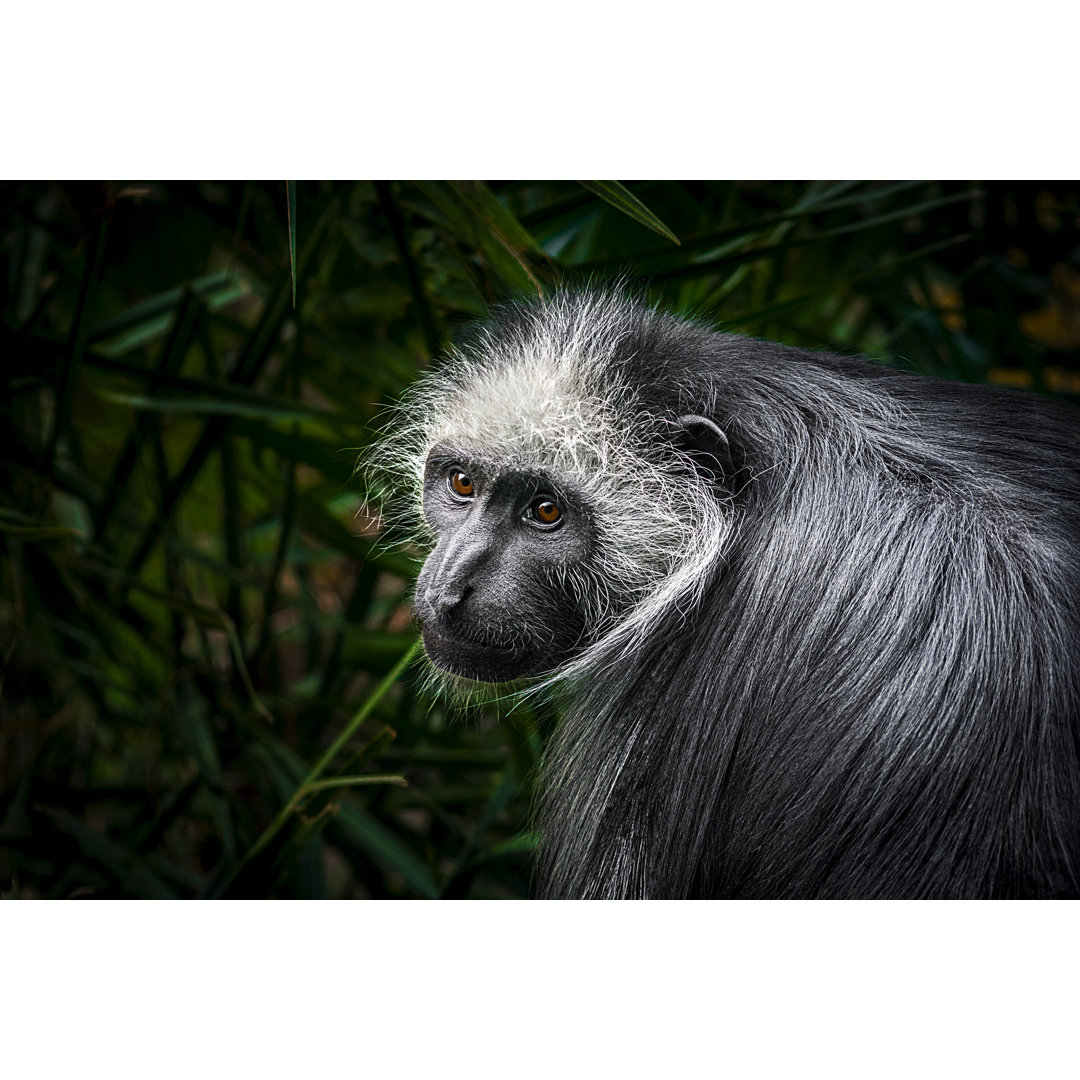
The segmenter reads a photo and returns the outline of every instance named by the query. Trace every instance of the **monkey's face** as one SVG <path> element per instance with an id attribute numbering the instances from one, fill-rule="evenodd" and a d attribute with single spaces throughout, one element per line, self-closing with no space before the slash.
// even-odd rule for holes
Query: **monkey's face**
<path id="1" fill-rule="evenodd" d="M 424 513 L 438 540 L 418 579 L 415 606 L 428 655 L 436 665 L 453 674 L 480 681 L 499 682 L 550 672 L 586 645 L 583 595 L 592 544 L 583 505 L 541 472 L 487 461 L 441 445 L 428 456 L 424 487 Z"/>

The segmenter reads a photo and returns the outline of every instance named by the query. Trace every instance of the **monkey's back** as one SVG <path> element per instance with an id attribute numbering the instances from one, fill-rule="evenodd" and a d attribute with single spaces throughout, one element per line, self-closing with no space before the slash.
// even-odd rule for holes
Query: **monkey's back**
<path id="1" fill-rule="evenodd" d="M 574 704 L 551 756 L 557 768 L 569 761 L 564 799 L 590 826 L 573 838 L 557 828 L 548 884 L 553 894 L 752 897 L 1007 897 L 1080 895 L 1080 426 L 1073 406 L 1032 395 L 932 380 L 873 365 L 718 335 L 679 347 L 653 373 L 650 392 L 717 418 L 741 463 L 736 534 L 696 610 L 670 612 L 629 665 L 596 672 Z"/>

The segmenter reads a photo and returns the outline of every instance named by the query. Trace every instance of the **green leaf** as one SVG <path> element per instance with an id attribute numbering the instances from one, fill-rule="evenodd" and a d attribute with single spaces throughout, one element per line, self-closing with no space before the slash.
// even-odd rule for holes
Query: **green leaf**
<path id="1" fill-rule="evenodd" d="M 423 182 L 416 182 L 416 187 L 428 197 L 452 229 L 476 245 L 488 264 L 511 291 L 541 291 L 533 263 L 533 257 L 539 250 L 532 237 L 495 197 L 486 186 L 477 182 Z"/>
<path id="2" fill-rule="evenodd" d="M 340 424 L 343 419 L 336 414 L 299 405 L 251 395 L 247 401 L 235 394 L 225 393 L 213 398 L 196 398 L 165 396 L 151 397 L 143 394 L 96 390 L 96 395 L 103 400 L 141 411 L 182 414 L 198 416 L 225 416 L 278 422 L 283 421 L 314 420 Z"/>
<path id="3" fill-rule="evenodd" d="M 635 196 L 618 181 L 577 181 L 580 185 L 644 226 L 669 240 L 676 245 L 680 245 L 680 240 L 666 225 Z"/>
<path id="4" fill-rule="evenodd" d="M 252 281 L 228 271 L 219 271 L 196 279 L 132 306 L 120 314 L 99 322 L 91 331 L 89 339 L 97 356 L 115 360 L 135 350 L 153 343 L 165 337 L 173 325 L 177 309 L 186 291 L 189 291 L 201 300 L 211 312 L 219 311 L 239 300 L 252 296 L 257 292 Z"/>

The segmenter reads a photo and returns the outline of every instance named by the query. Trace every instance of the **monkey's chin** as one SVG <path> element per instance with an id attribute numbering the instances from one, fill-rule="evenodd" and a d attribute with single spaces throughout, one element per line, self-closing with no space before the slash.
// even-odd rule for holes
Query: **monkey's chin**
<path id="1" fill-rule="evenodd" d="M 508 646 L 504 647 L 478 643 L 443 634 L 428 623 L 421 627 L 425 650 L 432 663 L 445 672 L 472 681 L 490 683 L 506 683 L 544 673 L 544 668 L 530 652 Z"/>

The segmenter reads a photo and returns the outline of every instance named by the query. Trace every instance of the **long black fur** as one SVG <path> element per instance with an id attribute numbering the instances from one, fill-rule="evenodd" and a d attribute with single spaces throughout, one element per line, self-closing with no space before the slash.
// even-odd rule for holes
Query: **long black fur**
<path id="1" fill-rule="evenodd" d="M 733 481 L 737 525 L 700 604 L 690 611 L 670 611 L 625 663 L 606 663 L 578 682 L 546 762 L 540 815 L 543 843 L 539 892 L 546 897 L 915 898 L 1080 896 L 1080 423 L 1075 407 L 1038 396 L 934 380 L 867 363 L 714 333 L 637 305 L 611 377 L 639 387 L 644 408 L 673 415 L 692 412 L 711 418 L 727 434 L 739 472 Z"/>

